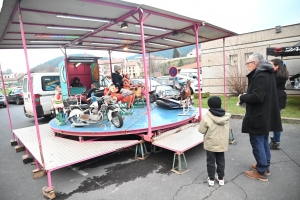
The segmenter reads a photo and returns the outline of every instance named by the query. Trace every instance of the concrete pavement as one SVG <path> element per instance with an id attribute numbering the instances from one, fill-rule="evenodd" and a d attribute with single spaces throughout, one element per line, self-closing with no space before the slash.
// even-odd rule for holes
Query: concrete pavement
<path id="1" fill-rule="evenodd" d="M 225 178 L 225 186 L 219 186 L 216 182 L 214 187 L 208 187 L 207 181 L 206 160 L 205 152 L 202 144 L 190 150 L 185 153 L 190 171 L 180 176 L 169 171 L 172 166 L 173 152 L 166 150 L 160 153 L 153 154 L 143 161 L 133 159 L 134 151 L 125 151 L 87 161 L 69 168 L 58 169 L 52 173 L 52 179 L 58 199 L 76 199 L 134 200 L 163 199 L 170 200 L 225 199 L 267 199 L 278 200 L 282 199 L 291 200 L 300 199 L 300 125 L 292 124 L 283 124 L 284 131 L 281 140 L 281 150 L 272 150 L 271 169 L 271 175 L 268 182 L 263 182 L 246 177 L 243 173 L 250 168 L 250 164 L 256 163 L 251 151 L 248 134 L 240 133 L 242 120 L 238 119 L 231 119 L 231 127 L 237 142 L 229 147 L 229 149 L 225 154 L 226 161 Z M 41 188 L 47 185 L 47 178 L 43 177 L 33 181 L 31 171 L 36 167 L 30 164 L 24 165 L 20 157 L 26 153 L 15 153 L 14 147 L 10 146 L 9 141 L 11 137 L 8 123 L 1 119 L 0 124 L 0 161 L 0 200 L 17 199 L 27 200 L 38 199 L 44 199 Z M 15 123 L 15 128 L 23 127 L 34 124 L 33 120 L 24 118 Z M 12 107 L 13 119 L 19 115 Z M 78 173 L 75 169 L 79 169 L 86 173 L 85 175 Z M 1 108 L 0 115 L 2 116 L 6 113 Z"/>

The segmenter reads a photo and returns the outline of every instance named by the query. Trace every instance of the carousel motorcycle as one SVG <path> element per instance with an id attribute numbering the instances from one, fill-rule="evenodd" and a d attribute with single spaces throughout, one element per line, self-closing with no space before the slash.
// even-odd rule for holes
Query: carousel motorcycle
<path id="1" fill-rule="evenodd" d="M 89 105 L 90 104 L 84 104 L 70 105 L 70 110 L 71 110 L 68 118 L 72 124 L 72 125 L 77 126 L 82 126 L 87 125 L 92 123 L 96 123 L 101 124 L 105 118 L 106 119 L 109 120 L 115 127 L 120 128 L 123 126 L 123 119 L 120 113 L 119 114 L 120 108 L 116 107 L 113 100 L 112 100 L 110 96 L 108 96 L 96 97 L 92 95 L 88 100 L 92 101 L 93 102 Z"/>

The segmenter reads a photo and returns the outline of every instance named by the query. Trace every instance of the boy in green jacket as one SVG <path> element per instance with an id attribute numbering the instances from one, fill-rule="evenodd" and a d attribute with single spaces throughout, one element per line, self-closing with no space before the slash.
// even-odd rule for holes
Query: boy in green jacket
<path id="1" fill-rule="evenodd" d="M 231 114 L 225 112 L 225 110 L 221 108 L 221 101 L 220 97 L 213 96 L 208 99 L 208 103 L 209 109 L 208 113 L 204 115 L 200 123 L 199 128 L 199 132 L 204 134 L 204 148 L 206 151 L 207 158 L 207 162 L 208 182 L 209 186 L 214 186 L 215 176 L 216 171 L 217 173 L 217 179 L 220 185 L 224 185 L 225 165 L 225 161 L 224 152 L 228 150 L 229 132 L 229 121 Z M 216 168 L 216 163 L 217 165 L 217 171 Z"/>

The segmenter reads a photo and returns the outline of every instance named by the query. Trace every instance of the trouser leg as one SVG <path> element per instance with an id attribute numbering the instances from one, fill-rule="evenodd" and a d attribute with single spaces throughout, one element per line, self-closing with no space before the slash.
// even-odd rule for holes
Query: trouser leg
<path id="1" fill-rule="evenodd" d="M 273 141 L 274 143 L 279 142 L 280 142 L 281 131 L 280 133 L 280 131 L 276 131 L 274 132 L 273 133 Z M 282 111 L 283 110 L 280 110 L 280 116 Z"/>
<path id="2" fill-rule="evenodd" d="M 270 153 L 269 146 L 267 146 L 267 148 L 265 143 L 268 143 L 268 140 L 265 138 L 269 136 L 267 135 L 261 135 L 249 134 L 250 136 L 250 142 L 252 146 L 252 151 L 257 163 L 256 166 L 257 170 L 260 174 L 264 174 L 264 173 L 267 169 L 269 164 L 268 163 L 268 159 L 270 163 Z"/>
<path id="3" fill-rule="evenodd" d="M 206 151 L 207 159 L 206 158 L 207 163 L 207 167 L 208 177 L 209 175 L 210 180 L 214 180 L 215 178 L 215 154 L 214 152 Z"/>
<path id="4" fill-rule="evenodd" d="M 274 143 L 276 142 L 280 142 L 280 140 L 281 132 L 273 132 L 273 137 L 274 135 L 273 139 Z"/>
<path id="5" fill-rule="evenodd" d="M 217 171 L 218 177 L 221 181 L 225 175 L 225 156 L 224 152 L 216 152 L 215 155 L 216 153 L 216 157 Z"/>
<path id="6" fill-rule="evenodd" d="M 270 148 L 268 142 L 269 135 L 264 135 L 264 146 L 267 162 L 268 166 L 270 166 L 270 162 L 271 158 Z"/>

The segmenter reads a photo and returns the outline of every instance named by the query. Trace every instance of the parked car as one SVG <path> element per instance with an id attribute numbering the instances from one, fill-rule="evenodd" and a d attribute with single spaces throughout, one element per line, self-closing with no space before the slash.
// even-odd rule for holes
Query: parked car
<path id="1" fill-rule="evenodd" d="M 5 97 L 0 91 L 0 107 L 6 107 L 6 102 Z"/>
<path id="2" fill-rule="evenodd" d="M 150 81 L 152 82 L 148 81 L 149 86 L 148 87 L 149 92 L 150 92 L 154 91 L 156 86 L 160 85 L 159 83 L 153 80 Z M 144 84 L 145 86 L 145 79 L 130 79 L 130 83 L 131 85 L 135 85 Z M 150 87 L 151 84 L 151 89 Z"/>
<path id="3" fill-rule="evenodd" d="M 23 95 L 23 93 L 22 89 L 18 88 L 19 89 L 14 89 L 10 92 L 8 93 L 7 97 L 8 103 L 17 103 L 15 104 L 19 105 L 24 103 Z"/>
<path id="4" fill-rule="evenodd" d="M 182 87 L 187 84 L 187 81 L 190 80 L 191 82 L 191 88 L 192 88 L 194 93 L 198 93 L 198 84 L 197 80 L 190 77 L 183 75 L 179 74 L 174 78 L 175 77 L 168 76 L 164 76 L 158 77 L 154 80 L 156 81 L 162 85 L 167 85 L 173 87 L 174 84 L 175 88 L 181 90 Z M 175 82 L 174 81 L 175 78 Z M 202 88 L 201 89 L 202 91 Z"/>

